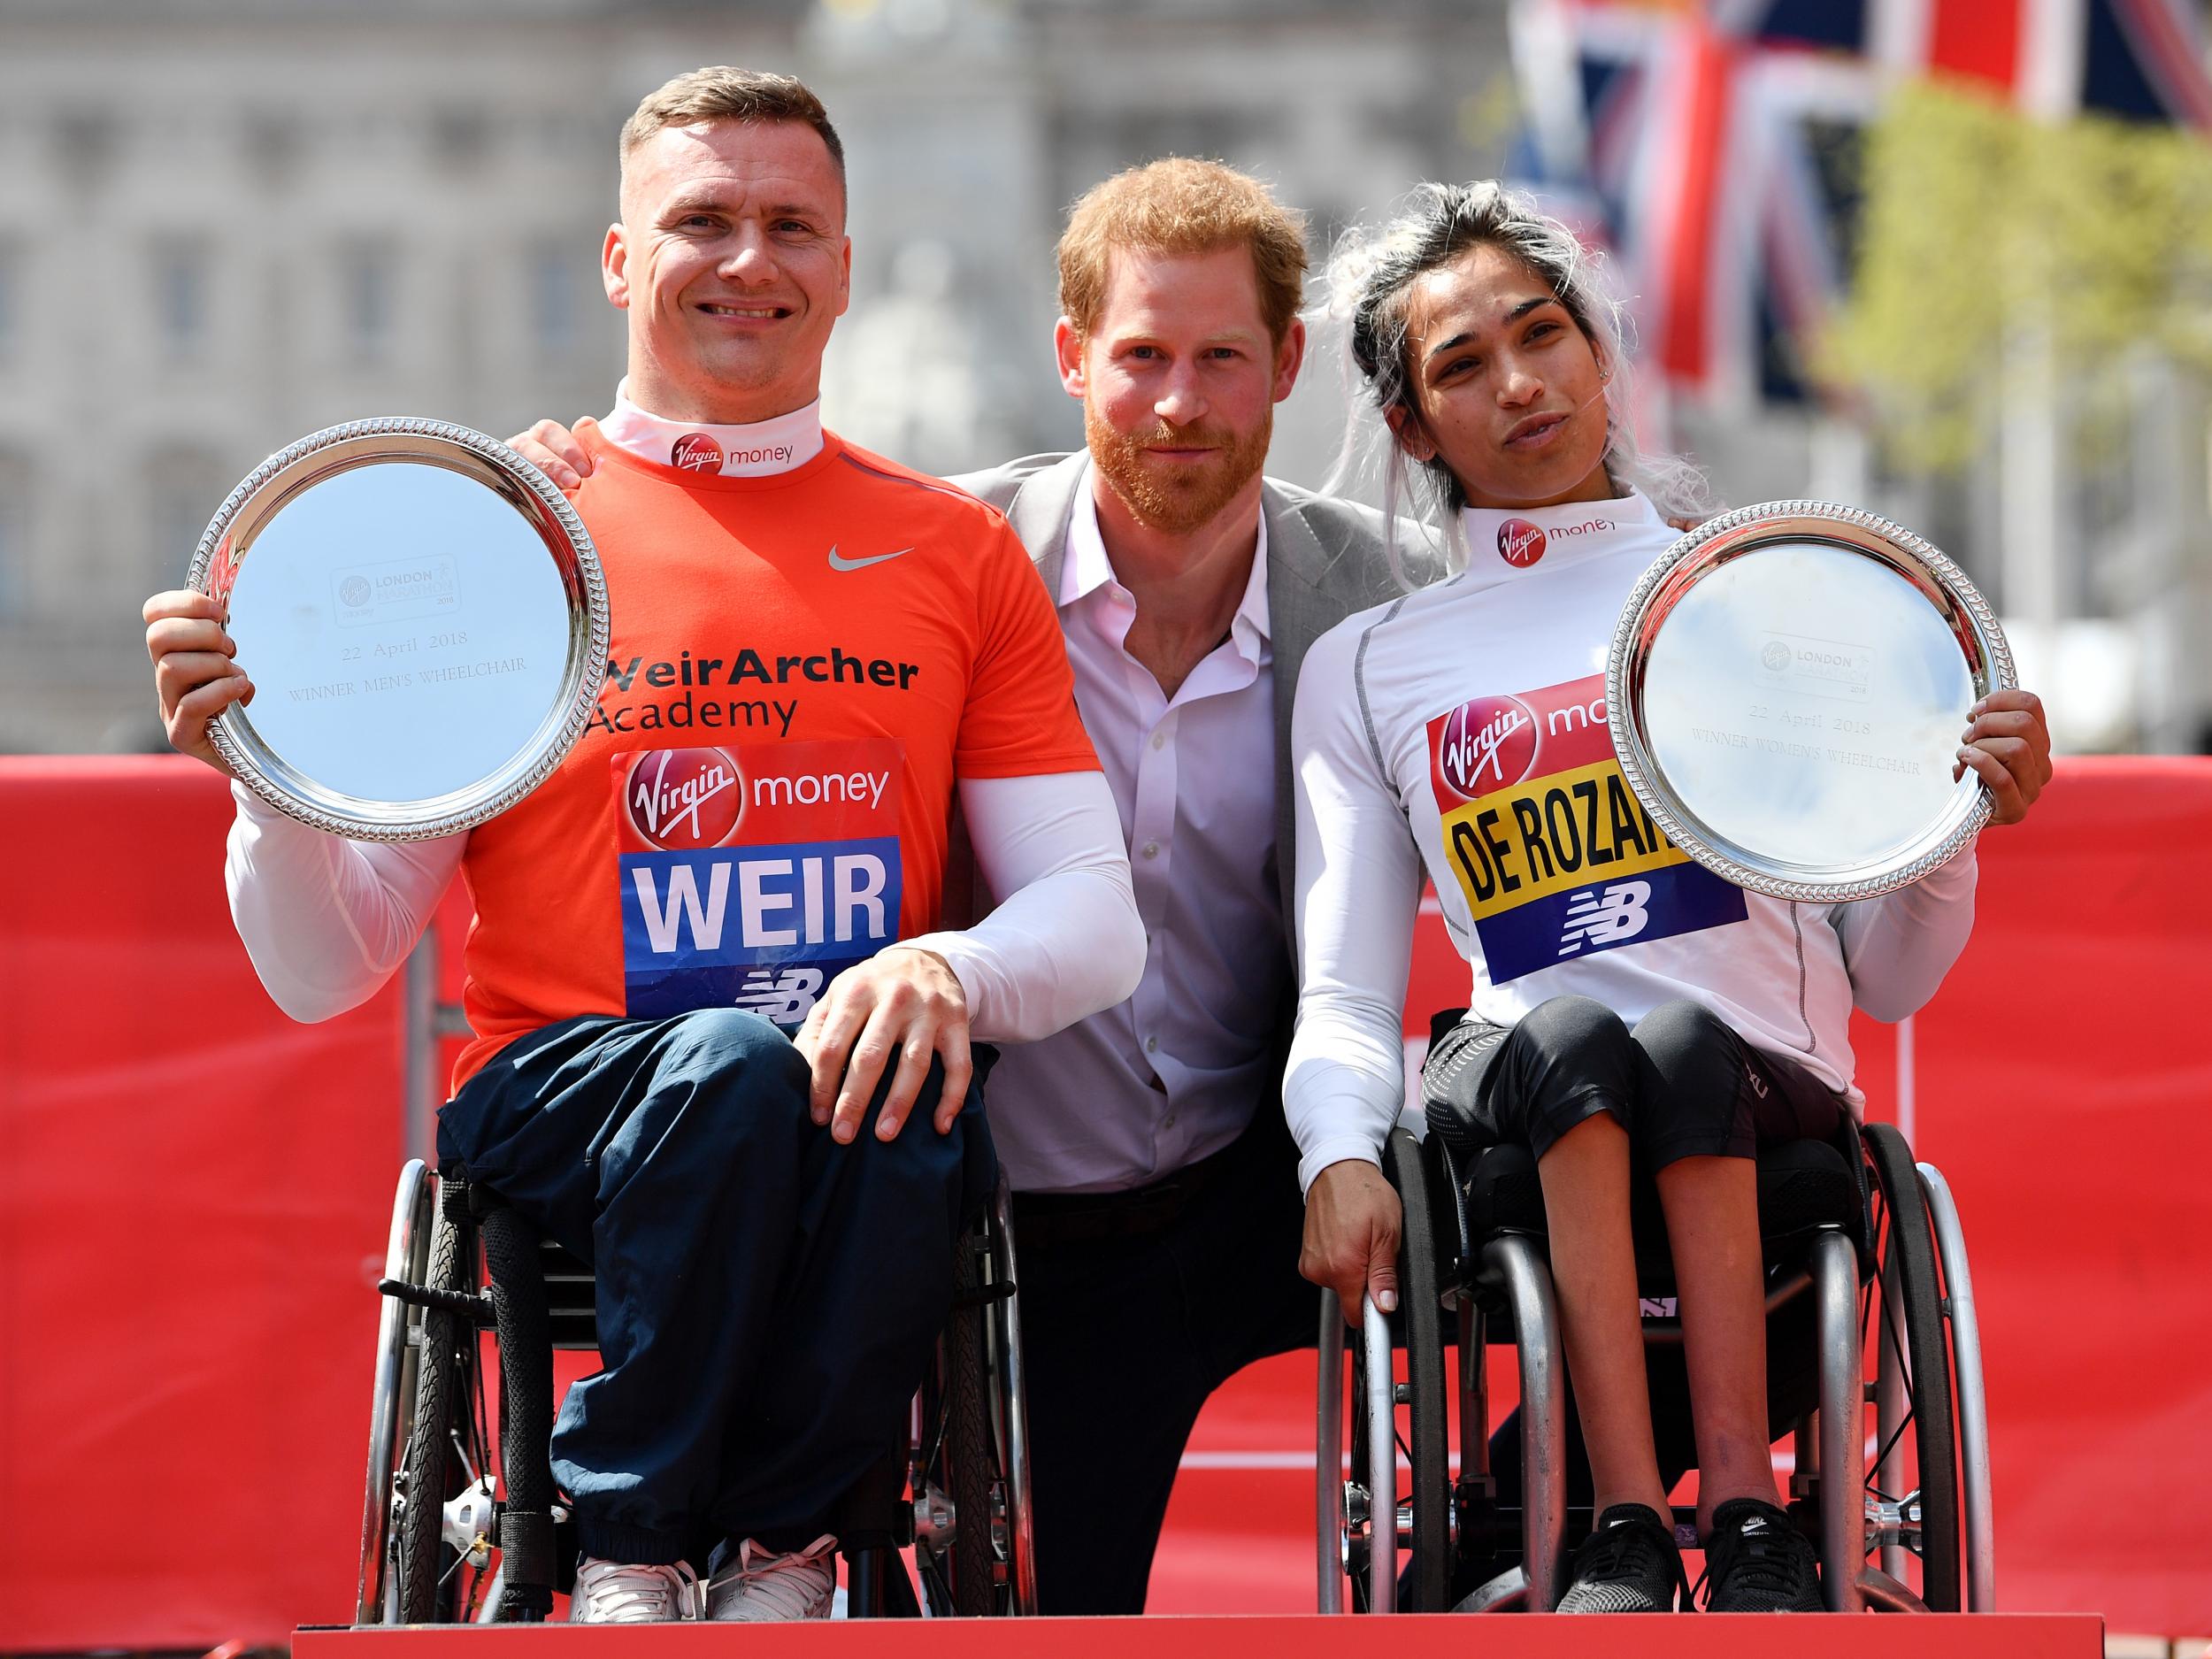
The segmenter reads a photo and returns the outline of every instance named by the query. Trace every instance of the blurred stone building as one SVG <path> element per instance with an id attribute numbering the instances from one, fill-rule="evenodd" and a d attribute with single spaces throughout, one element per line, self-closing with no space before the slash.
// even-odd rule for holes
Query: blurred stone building
<path id="1" fill-rule="evenodd" d="M 1346 222 L 1382 211 L 1417 178 L 1496 173 L 1514 122 L 1503 0 L 0 0 L 0 752 L 157 746 L 138 609 L 146 594 L 177 582 L 214 507 L 261 457 L 319 426 L 380 413 L 432 415 L 505 435 L 536 417 L 603 411 L 622 366 L 622 323 L 601 295 L 597 257 L 614 204 L 616 131 L 640 96 L 676 71 L 714 61 L 795 72 L 823 94 L 849 150 L 855 301 L 833 344 L 824 389 L 829 422 L 856 441 L 929 470 L 954 471 L 1079 441 L 1080 423 L 1052 367 L 1053 245 L 1066 204 L 1116 168 L 1169 152 L 1216 156 L 1257 173 L 1311 214 L 1317 254 Z M 2212 585 L 2202 397 L 2150 370 L 2139 438 L 2054 488 L 2061 567 L 2012 571 L 1996 472 L 1933 485 L 1878 476 L 1852 431 L 1788 411 L 1678 411 L 1669 434 L 1711 468 L 1724 501 L 1823 492 L 1868 502 L 1928 531 L 2017 614 L 2021 595 L 2078 622 L 2038 671 L 2046 686 L 2087 651 L 2095 683 L 2134 687 L 2073 737 L 2080 746 L 2199 747 L 2212 715 Z M 1320 357 L 1279 417 L 1271 471 L 1316 484 L 1338 449 L 1345 397 L 1336 364 Z"/>
<path id="2" fill-rule="evenodd" d="M 1271 177 L 1326 226 L 1439 167 L 1469 173 L 1494 157 L 1500 134 L 1471 124 L 1475 96 L 1503 69 L 1503 24 L 1446 0 L 1380 0 L 1355 8 L 1306 0 L 0 0 L 0 751 L 141 748 L 158 742 L 137 609 L 148 593 L 177 582 L 214 507 L 261 457 L 319 426 L 383 412 L 436 416 L 504 435 L 534 417 L 603 411 L 621 369 L 621 321 L 600 294 L 597 256 L 614 202 L 616 130 L 641 95 L 672 73 L 710 61 L 796 72 L 821 91 L 850 149 L 856 291 L 825 386 L 829 420 L 858 441 L 933 470 L 968 467 L 1079 438 L 1079 421 L 1051 372 L 1052 245 L 1065 202 L 1112 168 L 1165 152 L 1217 154 Z M 1286 422 L 1286 460 L 1317 473 L 1334 435 L 1320 397 L 1311 420 Z"/>

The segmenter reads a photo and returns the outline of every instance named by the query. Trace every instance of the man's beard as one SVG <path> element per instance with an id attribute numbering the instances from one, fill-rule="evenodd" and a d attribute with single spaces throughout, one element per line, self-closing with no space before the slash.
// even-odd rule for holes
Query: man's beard
<path id="1" fill-rule="evenodd" d="M 1225 429 L 1202 424 L 1179 428 L 1163 423 L 1134 434 L 1120 434 L 1085 403 L 1086 439 L 1093 460 L 1117 495 L 1146 526 L 1175 534 L 1192 532 L 1220 512 L 1263 469 L 1271 434 L 1271 411 L 1252 432 L 1240 438 Z M 1159 464 L 1149 461 L 1145 451 L 1152 446 L 1212 446 L 1217 453 L 1206 462 Z"/>

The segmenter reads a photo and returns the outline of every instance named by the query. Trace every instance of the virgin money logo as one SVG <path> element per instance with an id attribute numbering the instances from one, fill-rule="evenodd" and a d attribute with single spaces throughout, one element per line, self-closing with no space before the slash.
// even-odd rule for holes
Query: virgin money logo
<path id="1" fill-rule="evenodd" d="M 622 806 L 637 833 L 651 846 L 665 850 L 692 850 L 720 845 L 735 829 L 742 804 L 741 780 L 733 758 L 719 749 L 656 750 L 641 757 L 630 768 L 622 786 Z"/>
<path id="2" fill-rule="evenodd" d="M 707 434 L 693 433 L 676 439 L 672 450 L 672 465 L 680 470 L 718 472 L 723 465 L 723 452 L 718 442 Z"/>
<path id="3" fill-rule="evenodd" d="M 1438 737 L 1437 767 L 1444 782 L 1463 798 L 1470 799 L 1521 781 L 1535 762 L 1539 728 L 1532 710 L 1516 696 L 1474 698 L 1448 715 Z"/>
<path id="4" fill-rule="evenodd" d="M 1532 565 L 1541 558 L 1546 549 L 1546 534 L 1541 528 L 1525 519 L 1511 518 L 1502 523 L 1497 533 L 1497 551 L 1506 563 L 1517 568 Z"/>

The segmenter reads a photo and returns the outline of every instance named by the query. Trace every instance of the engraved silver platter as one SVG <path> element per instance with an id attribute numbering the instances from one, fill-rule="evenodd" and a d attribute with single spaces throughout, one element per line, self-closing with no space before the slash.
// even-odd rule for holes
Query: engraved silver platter
<path id="1" fill-rule="evenodd" d="M 1957 566 L 1923 538 L 1870 512 L 1826 503 L 1786 500 L 1730 511 L 1681 537 L 1641 578 L 1622 611 L 1608 657 L 1607 703 L 1614 746 L 1625 779 L 1655 821 L 1686 855 L 1739 887 L 1780 899 L 1830 903 L 1871 897 L 1920 879 L 1965 849 L 1990 818 L 1992 801 L 1971 770 L 1954 780 L 1955 757 L 1976 701 L 2017 683 L 2010 652 L 1992 610 Z"/>
<path id="2" fill-rule="evenodd" d="M 315 432 L 266 459 L 225 501 L 197 546 L 188 582 L 223 603 L 238 662 L 256 688 L 250 704 L 228 708 L 210 727 L 211 741 L 238 777 L 272 806 L 311 826 L 362 841 L 421 840 L 471 828 L 510 808 L 549 776 L 579 737 L 598 697 L 608 651 L 609 619 L 604 579 L 589 535 L 564 495 L 523 457 L 482 433 L 434 420 L 387 417 Z"/>

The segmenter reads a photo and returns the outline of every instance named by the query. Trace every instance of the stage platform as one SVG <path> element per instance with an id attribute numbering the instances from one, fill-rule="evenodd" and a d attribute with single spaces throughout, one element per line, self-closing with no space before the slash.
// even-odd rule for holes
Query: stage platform
<path id="1" fill-rule="evenodd" d="M 722 1651 L 786 1659 L 896 1655 L 898 1659 L 993 1659 L 1048 1653 L 1056 1659 L 1124 1659 L 1141 1649 L 1144 1659 L 1217 1659 L 1224 1654 L 1266 1655 L 1266 1659 L 1338 1659 L 1365 1648 L 1386 1650 L 1392 1659 L 1589 1659 L 1589 1655 L 1633 1653 L 1640 1659 L 1770 1659 L 1785 1645 L 1791 1659 L 2101 1659 L 2104 1622 L 2093 1615 L 1799 1616 L 1778 1624 L 1773 1616 L 1678 1614 L 1588 1618 L 1497 1616 L 1478 1624 L 1470 1617 L 1397 1616 L 1379 1623 L 1350 1617 L 1153 1617 L 1133 1619 L 905 1620 L 751 1625 L 718 1632 L 712 1625 L 465 1627 L 365 1630 L 302 1628 L 293 1639 L 293 1659 L 698 1659 Z"/>

